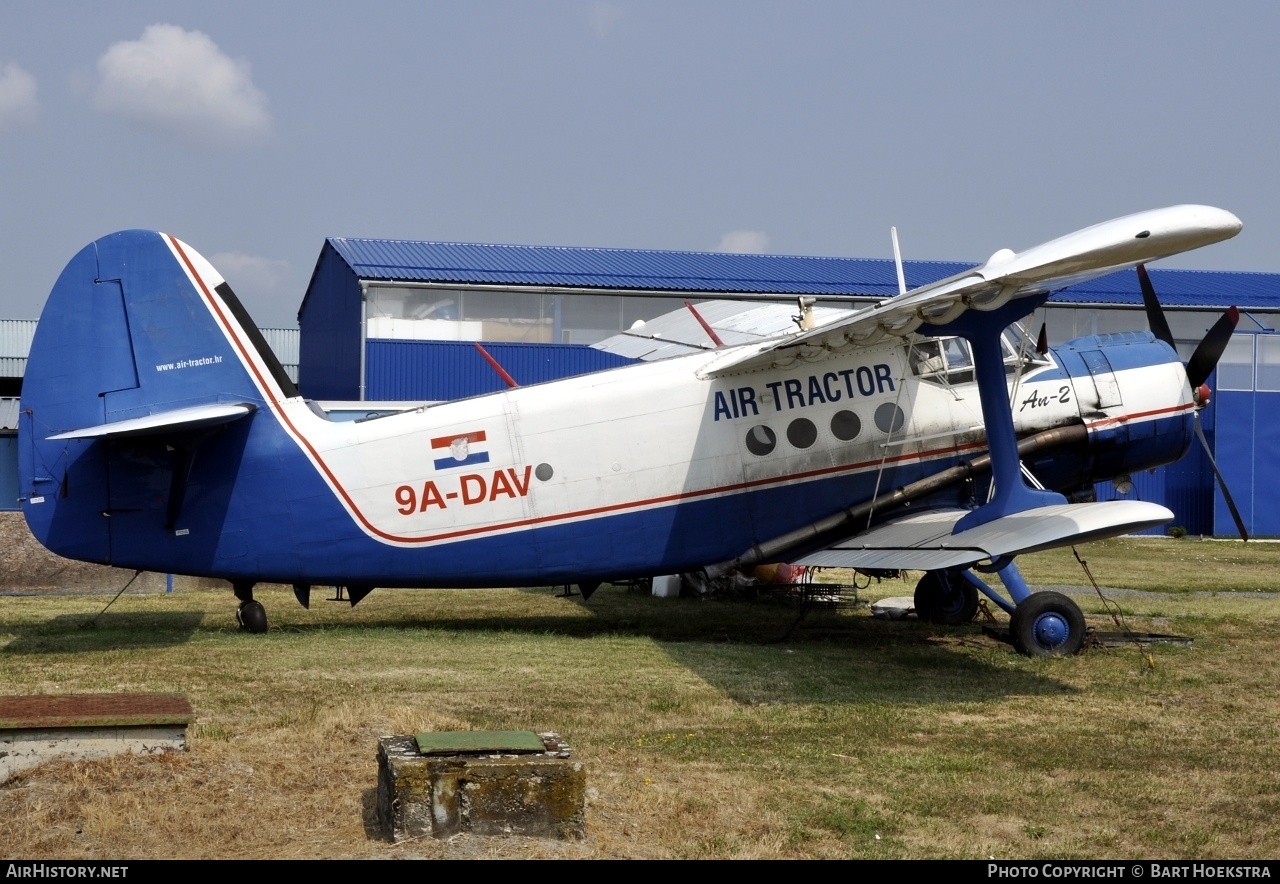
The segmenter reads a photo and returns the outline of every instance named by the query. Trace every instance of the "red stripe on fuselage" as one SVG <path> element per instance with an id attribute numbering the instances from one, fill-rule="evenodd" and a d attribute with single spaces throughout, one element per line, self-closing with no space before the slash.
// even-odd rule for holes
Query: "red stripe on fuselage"
<path id="1" fill-rule="evenodd" d="M 1195 407 L 1193 401 L 1176 406 L 1115 417 L 1111 417 L 1086 423 L 1086 429 L 1091 430 L 1110 425 L 1146 418 L 1185 412 Z"/>

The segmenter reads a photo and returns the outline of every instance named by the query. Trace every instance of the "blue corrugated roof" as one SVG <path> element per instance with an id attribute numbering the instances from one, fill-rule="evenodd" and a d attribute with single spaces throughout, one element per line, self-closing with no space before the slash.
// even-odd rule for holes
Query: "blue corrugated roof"
<path id="1" fill-rule="evenodd" d="M 361 279 L 468 284 L 497 284 L 665 291 L 722 292 L 793 295 L 838 295 L 884 297 L 897 294 L 896 272 L 892 260 L 626 249 L 481 244 L 331 237 L 326 241 Z M 1280 309 L 1280 274 L 1152 269 L 1151 277 L 1164 305 L 1172 307 L 1222 307 L 1234 304 L 1249 309 Z M 1141 295 L 1135 271 L 1129 270 L 1074 286 L 1053 296 L 1056 302 L 1141 304 Z M 973 262 L 905 261 L 907 284 L 913 288 L 973 268 Z"/>
<path id="2" fill-rule="evenodd" d="M 328 238 L 328 242 L 358 276 L 364 279 L 450 283 L 501 284 L 651 290 L 888 296 L 897 293 L 896 273 L 890 261 L 841 258 L 626 249 L 476 244 L 345 238 Z M 969 263 L 907 261 L 908 283 L 914 287 L 951 275 L 973 266 Z"/>
<path id="3" fill-rule="evenodd" d="M 1167 307 L 1206 307 L 1223 308 L 1234 305 L 1246 309 L 1280 309 L 1280 274 L 1251 272 L 1171 270 L 1149 269 L 1150 278 L 1162 304 Z M 1126 270 L 1073 286 L 1055 294 L 1051 300 L 1058 303 L 1142 304 L 1142 298 L 1136 271 Z"/>

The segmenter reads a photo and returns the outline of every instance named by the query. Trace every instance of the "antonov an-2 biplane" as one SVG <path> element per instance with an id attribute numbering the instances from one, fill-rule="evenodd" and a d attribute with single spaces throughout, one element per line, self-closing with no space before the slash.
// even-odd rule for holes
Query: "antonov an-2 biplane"
<path id="1" fill-rule="evenodd" d="M 73 257 L 48 298 L 31 349 L 22 396 L 19 443 L 21 506 L 34 536 L 58 555 L 120 567 L 227 579 L 240 602 L 239 621 L 249 631 L 265 631 L 267 615 L 252 593 L 257 582 L 290 583 L 305 606 L 312 585 L 346 587 L 354 604 L 375 587 L 493 587 L 577 584 L 589 591 L 606 579 L 729 569 L 759 562 L 793 561 L 860 568 L 924 570 L 915 601 L 920 617 L 946 623 L 972 617 L 981 590 L 1009 613 L 1014 644 L 1032 656 L 1074 653 L 1083 645 L 1084 621 L 1078 606 L 1057 592 L 1030 592 L 1012 562 L 1017 554 L 1140 530 L 1172 519 L 1169 509 L 1140 501 L 1068 502 L 1094 482 L 1173 461 L 1185 454 L 1208 389 L 1203 385 L 1232 331 L 1234 316 L 1223 317 L 1184 367 L 1150 287 L 1145 292 L 1152 331 L 1081 338 L 1056 349 L 1029 346 L 1013 325 L 1063 286 L 1227 239 L 1242 227 L 1231 212 L 1184 204 L 1118 218 L 1017 253 L 1004 249 L 971 270 L 829 320 L 755 343 L 711 349 L 353 422 L 334 421 L 297 391 L 224 280 L 200 254 L 169 234 L 132 230 L 105 236 Z M 974 571 L 999 573 L 1009 598 L 988 587 Z"/>

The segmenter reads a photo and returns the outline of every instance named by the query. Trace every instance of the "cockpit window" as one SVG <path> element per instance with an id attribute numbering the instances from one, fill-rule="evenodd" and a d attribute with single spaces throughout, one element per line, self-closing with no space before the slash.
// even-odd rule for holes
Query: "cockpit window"
<path id="1" fill-rule="evenodd" d="M 940 338 L 919 338 L 910 346 L 910 362 L 913 372 L 923 380 L 933 380 L 950 385 L 972 382 L 974 378 L 974 365 L 970 345 L 965 339 L 957 337 Z M 1026 370 L 1036 365 L 1047 364 L 1048 360 L 1038 353 L 1034 342 L 1019 325 L 1013 324 L 1001 336 L 1001 346 L 1006 373 L 1011 374 Z"/>
<path id="2" fill-rule="evenodd" d="M 958 337 L 936 339 L 924 339 L 917 341 L 912 349 L 911 360 L 913 371 L 922 378 L 939 380 L 951 384 L 963 383 L 973 380 L 973 359 L 968 342 Z"/>

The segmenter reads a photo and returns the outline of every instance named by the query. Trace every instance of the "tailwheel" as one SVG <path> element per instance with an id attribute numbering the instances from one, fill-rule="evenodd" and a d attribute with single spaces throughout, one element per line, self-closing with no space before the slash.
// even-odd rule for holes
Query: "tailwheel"
<path id="1" fill-rule="evenodd" d="M 1078 653 L 1084 648 L 1085 624 L 1083 613 L 1076 603 L 1061 593 L 1051 591 L 1033 592 L 1016 606 L 1010 620 L 1010 632 L 1015 648 L 1029 657 L 1055 657 L 1070 656 Z"/>
<path id="2" fill-rule="evenodd" d="M 233 593 L 240 602 L 236 617 L 241 630 L 254 634 L 260 634 L 267 632 L 267 619 L 265 608 L 253 598 L 253 587 L 257 581 L 243 580 L 237 580 L 232 582 Z"/>
<path id="3" fill-rule="evenodd" d="M 927 571 L 918 583 L 914 593 L 914 606 L 918 619 L 924 622 L 955 626 L 972 621 L 978 609 L 978 590 L 968 581 L 958 569 Z"/>
<path id="4" fill-rule="evenodd" d="M 241 603 L 237 611 L 237 620 L 242 630 L 254 634 L 259 634 L 267 632 L 267 617 L 264 606 L 256 600 L 249 600 Z"/>

